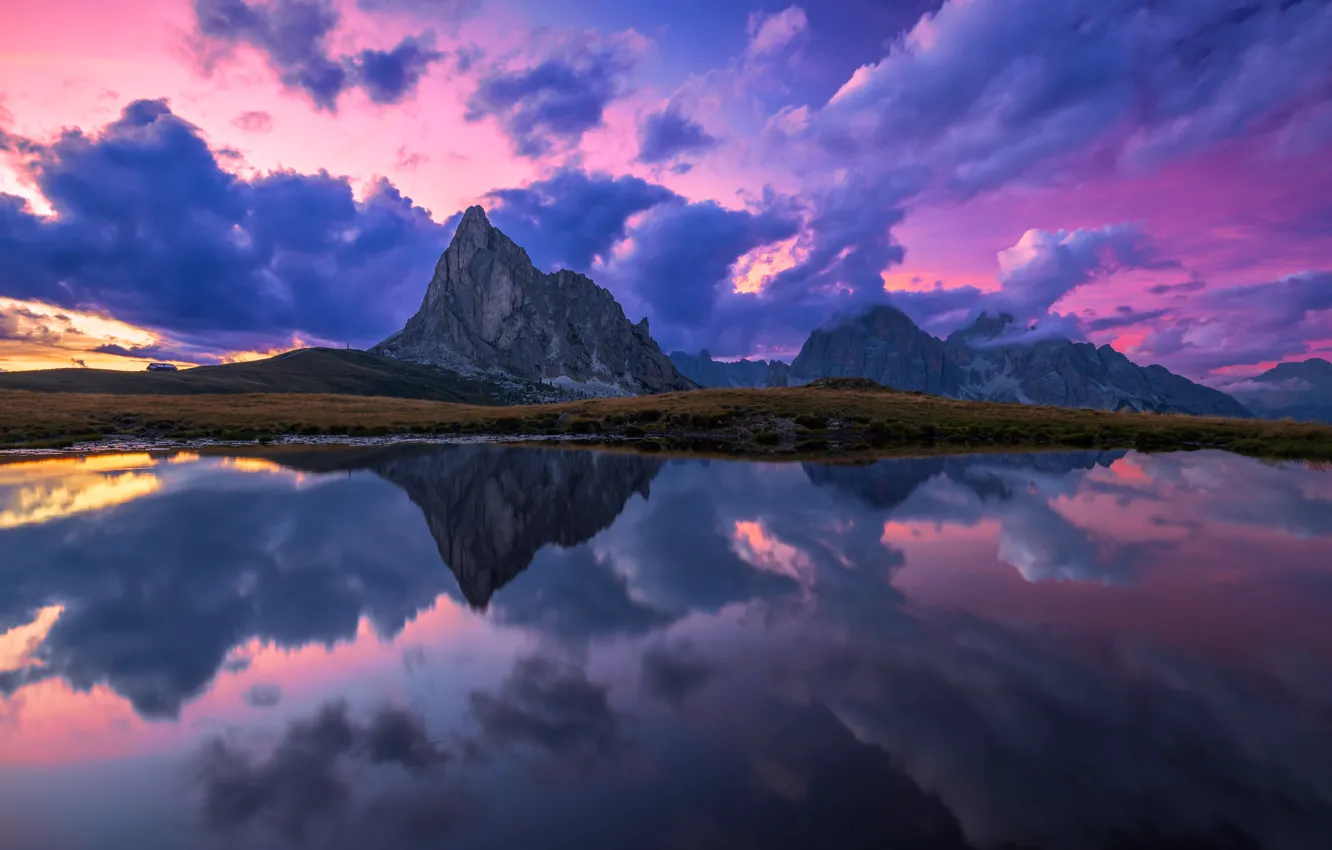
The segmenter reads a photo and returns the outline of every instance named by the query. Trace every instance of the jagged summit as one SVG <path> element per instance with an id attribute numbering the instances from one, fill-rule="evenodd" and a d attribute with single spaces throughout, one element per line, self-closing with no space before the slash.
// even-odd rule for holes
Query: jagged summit
<path id="1" fill-rule="evenodd" d="M 1140 367 L 1110 347 L 1074 342 L 1064 338 L 1013 333 L 1014 316 L 982 313 L 969 327 L 951 334 L 946 343 L 919 328 L 904 312 L 889 306 L 877 306 L 852 319 L 814 331 L 791 366 L 791 384 L 804 384 L 821 377 L 864 377 L 901 390 L 915 390 L 963 399 L 1027 403 L 1115 410 L 1124 409 L 1245 417 L 1250 415 L 1243 405 L 1225 393 L 1194 383 L 1159 366 Z"/>
<path id="2" fill-rule="evenodd" d="M 451 242 L 437 264 L 420 308 L 402 329 L 371 350 L 375 353 L 413 362 L 447 367 L 463 372 L 501 373 L 520 379 L 550 381 L 588 395 L 640 394 L 692 389 L 696 386 L 677 371 L 649 334 L 647 319 L 632 324 L 612 295 L 585 276 L 565 269 L 546 275 L 533 265 L 526 251 L 490 223 L 482 206 L 467 208 Z"/>
<path id="3" fill-rule="evenodd" d="M 805 384 L 822 377 L 866 377 L 895 388 L 951 396 L 959 395 L 961 382 L 956 365 L 948 358 L 943 342 L 922 330 L 903 311 L 891 306 L 880 304 L 854 317 L 813 332 L 791 365 L 790 382 L 794 385 Z"/>

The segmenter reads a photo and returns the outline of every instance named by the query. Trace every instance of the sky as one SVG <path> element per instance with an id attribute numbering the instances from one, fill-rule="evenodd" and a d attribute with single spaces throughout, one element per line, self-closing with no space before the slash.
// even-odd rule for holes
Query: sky
<path id="1" fill-rule="evenodd" d="M 6 6 L 0 36 L 0 370 L 82 366 L 141 370 L 148 359 L 199 365 L 251 358 L 306 345 L 369 347 L 399 328 L 416 309 L 461 211 L 476 203 L 544 269 L 575 268 L 613 292 L 632 322 L 645 316 L 664 351 L 708 349 L 715 357 L 792 357 L 812 329 L 882 302 L 897 305 L 930 332 L 944 336 L 988 310 L 1219 386 L 1285 362 L 1332 353 L 1332 2 L 1320 0 L 847 0 L 836 2 L 534 0 L 65 0 Z"/>

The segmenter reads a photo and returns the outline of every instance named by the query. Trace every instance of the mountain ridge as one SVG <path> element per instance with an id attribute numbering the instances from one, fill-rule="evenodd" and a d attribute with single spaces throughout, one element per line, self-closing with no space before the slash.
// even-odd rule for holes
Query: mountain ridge
<path id="1" fill-rule="evenodd" d="M 1289 418 L 1306 421 L 1332 422 L 1332 363 L 1323 358 L 1310 358 L 1303 361 L 1281 363 L 1256 377 L 1225 388 L 1259 417 L 1272 419 Z"/>
<path id="2" fill-rule="evenodd" d="M 1096 346 L 1053 336 L 1032 340 L 1025 331 L 1015 330 L 1012 315 L 982 313 L 971 324 L 941 339 L 924 331 L 902 311 L 887 304 L 813 330 L 787 371 L 785 385 L 800 386 L 824 377 L 864 377 L 892 387 L 966 400 L 1010 402 L 1112 410 L 1171 412 L 1246 418 L 1254 415 L 1243 404 L 1221 391 L 1198 384 L 1157 365 L 1140 366 L 1110 346 Z M 744 378 L 726 371 L 737 366 L 708 359 L 695 378 L 733 381 L 709 386 L 757 386 L 733 382 Z M 682 363 L 692 355 L 672 353 L 673 362 Z"/>

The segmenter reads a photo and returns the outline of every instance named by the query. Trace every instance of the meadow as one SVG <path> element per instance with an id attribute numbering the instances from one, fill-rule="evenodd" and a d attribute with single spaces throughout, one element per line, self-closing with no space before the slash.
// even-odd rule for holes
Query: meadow
<path id="1" fill-rule="evenodd" d="M 1216 449 L 1263 457 L 1332 461 L 1332 426 L 1291 422 L 1089 410 L 964 401 L 894 390 L 851 378 L 781 389 L 723 389 L 540 405 L 493 407 L 414 399 L 319 394 L 125 395 L 0 391 L 0 448 L 61 448 L 119 436 L 163 441 L 200 440 L 265 443 L 284 436 L 498 435 L 575 436 L 650 451 L 672 450 L 746 456 L 831 456 L 901 452 L 1133 447 L 1141 450 Z"/>

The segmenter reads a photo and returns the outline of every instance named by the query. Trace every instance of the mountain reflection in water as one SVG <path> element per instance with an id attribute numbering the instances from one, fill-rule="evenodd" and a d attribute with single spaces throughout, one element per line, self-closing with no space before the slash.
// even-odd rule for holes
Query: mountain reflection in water
<path id="1" fill-rule="evenodd" d="M 901 459 L 861 465 L 723 463 L 612 453 L 485 446 L 420 446 L 349 451 L 289 450 L 263 459 L 135 456 L 0 464 L 0 799 L 0 847 L 976 847 L 1321 847 L 1332 831 L 1332 475 L 1294 465 L 1272 466 L 1225 454 L 1062 453 Z"/>

